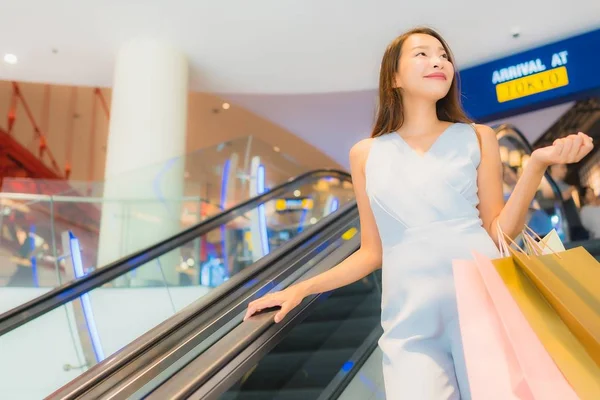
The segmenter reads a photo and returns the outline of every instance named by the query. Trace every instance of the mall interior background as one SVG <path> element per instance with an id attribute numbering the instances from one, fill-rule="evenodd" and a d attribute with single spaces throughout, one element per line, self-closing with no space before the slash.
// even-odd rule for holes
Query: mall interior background
<path id="1" fill-rule="evenodd" d="M 570 133 L 582 130 L 600 142 L 600 76 L 595 69 L 600 62 L 600 8 L 595 2 L 577 1 L 564 11 L 561 23 L 525 18 L 553 8 L 548 2 L 505 3 L 494 18 L 476 2 L 450 23 L 444 15 L 457 14 L 457 4 L 440 4 L 434 16 L 416 4 L 412 18 L 397 4 L 384 3 L 403 16 L 381 16 L 381 8 L 362 1 L 351 7 L 339 0 L 326 6 L 308 2 L 295 13 L 275 2 L 251 9 L 242 5 L 226 10 L 223 4 L 199 3 L 165 10 L 160 0 L 136 5 L 110 0 L 94 11 L 75 1 L 68 5 L 70 12 L 56 12 L 51 4 L 39 3 L 32 12 L 25 1 L 9 5 L 0 0 L 0 5 L 18 17 L 0 28 L 0 105 L 0 314 L 69 281 L 201 222 L 249 198 L 310 171 L 325 169 L 347 171 L 350 146 L 368 135 L 375 114 L 377 65 L 386 43 L 402 30 L 425 20 L 446 35 L 459 59 L 466 109 L 478 122 L 519 131 L 532 147 L 543 146 Z M 14 374 L 13 388 L 27 386 L 27 379 L 10 371 L 32 367 L 45 377 L 30 387 L 31 398 L 49 393 L 79 375 L 78 365 L 98 363 L 229 278 L 229 274 L 246 266 L 352 200 L 352 183 L 337 176 L 310 182 L 217 230 L 164 257 L 162 268 L 141 270 L 103 286 L 91 296 L 102 352 L 79 331 L 66 323 L 78 318 L 56 314 L 27 331 L 33 336 L 42 329 L 59 338 L 53 345 L 62 350 L 34 363 L 21 358 L 19 343 L 0 363 L 0 376 Z M 143 34 L 168 41 L 189 57 L 190 74 L 185 117 L 185 139 L 181 152 L 112 175 L 106 173 L 113 94 L 112 78 L 120 44 Z M 499 102 L 498 87 L 506 82 L 493 82 L 493 72 L 538 60 L 549 70 L 564 67 L 569 79 L 557 85 Z M 600 153 L 597 148 L 579 164 L 570 166 L 564 182 L 579 189 L 589 186 L 600 196 Z M 501 142 L 502 162 L 518 176 L 528 158 L 523 146 L 514 147 L 510 142 Z M 140 130 L 127 145 L 133 159 L 138 157 L 150 140 Z M 24 343 L 31 353 L 48 351 L 41 341 Z M 544 72 L 540 70 L 511 77 L 506 84 Z M 552 56 L 569 50 L 563 64 L 554 64 Z M 153 315 L 140 313 L 137 303 L 148 303 Z M 572 196 L 577 209 L 582 205 L 577 189 Z M 96 12 L 95 18 L 72 19 L 69 15 L 88 15 Z M 560 226 L 554 211 L 546 211 L 553 224 Z M 485 39 L 473 41 L 473 35 L 484 30 Z M 5 60 L 10 53 L 19 58 L 16 64 Z M 175 287 L 168 295 L 159 286 Z M 140 7 L 148 13 L 137 19 Z M 59 372 L 43 375 L 48 368 Z M 128 322 L 137 313 L 135 324 Z M 80 32 L 80 40 L 70 38 Z"/>

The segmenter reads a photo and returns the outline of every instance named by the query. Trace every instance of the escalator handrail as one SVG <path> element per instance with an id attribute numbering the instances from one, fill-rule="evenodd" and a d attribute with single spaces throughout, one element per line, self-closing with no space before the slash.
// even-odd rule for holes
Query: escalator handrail
<path id="1" fill-rule="evenodd" d="M 261 278 L 262 274 L 268 270 L 274 270 L 277 276 L 296 270 L 298 261 L 313 253 L 320 253 L 319 240 L 315 240 L 323 235 L 327 236 L 338 230 L 350 220 L 355 220 L 358 214 L 356 202 L 352 201 L 301 233 L 297 236 L 234 276 L 226 282 L 136 339 L 114 354 L 97 364 L 50 395 L 46 399 L 78 398 L 91 392 L 101 383 L 114 390 L 117 384 L 105 382 L 116 377 L 116 382 L 132 381 L 131 374 L 122 369 L 127 368 L 137 373 L 151 364 L 143 360 L 145 352 L 162 348 L 172 351 L 179 351 L 167 342 L 171 335 L 176 334 L 190 324 L 203 326 L 202 331 L 213 332 L 219 329 L 218 322 L 227 324 L 228 318 L 239 313 L 232 305 L 259 288 L 261 291 L 273 287 L 273 282 L 268 282 Z M 160 351 L 153 356 L 154 360 L 166 359 L 166 351 Z M 177 339 L 179 344 L 190 341 L 189 337 Z M 248 284 L 254 281 L 253 285 Z"/>
<path id="2" fill-rule="evenodd" d="M 166 398 L 174 400 L 184 399 L 200 388 L 209 387 L 212 391 L 216 386 L 227 385 L 237 381 L 237 377 L 228 376 L 220 383 L 211 382 L 210 378 L 223 373 L 236 367 L 231 364 L 238 365 L 242 363 L 239 356 L 243 358 L 245 354 L 251 354 L 251 358 L 255 360 L 262 358 L 279 339 L 283 337 L 295 326 L 300 323 L 321 300 L 329 296 L 328 292 L 311 295 L 303 300 L 300 305 L 291 310 L 282 322 L 276 324 L 273 319 L 277 311 L 273 311 L 254 316 L 238 326 L 176 373 L 146 398 L 150 400 Z M 312 267 L 322 272 L 330 269 L 354 252 L 360 247 L 360 236 L 359 234 L 336 250 L 336 254 Z"/>
<path id="3" fill-rule="evenodd" d="M 5 334 L 30 321 L 53 310 L 91 290 L 104 284 L 170 251 L 231 221 L 267 201 L 271 200 L 297 186 L 320 178 L 333 176 L 345 181 L 351 181 L 351 177 L 347 172 L 335 169 L 320 169 L 300 175 L 262 194 L 248 200 L 166 239 L 148 247 L 133 253 L 96 270 L 85 276 L 66 283 L 30 301 L 20 305 L 0 315 L 0 336 Z"/>
<path id="4" fill-rule="evenodd" d="M 513 125 L 508 123 L 504 123 L 494 127 L 493 128 L 496 133 L 497 134 L 502 131 L 504 130 L 508 130 L 512 131 L 517 135 L 528 152 L 530 155 L 533 151 L 533 148 L 529 142 L 524 134 L 517 127 Z"/>

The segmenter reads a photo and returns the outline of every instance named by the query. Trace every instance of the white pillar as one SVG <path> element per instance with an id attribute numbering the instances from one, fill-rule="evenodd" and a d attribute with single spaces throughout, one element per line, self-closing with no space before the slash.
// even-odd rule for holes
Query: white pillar
<path id="1" fill-rule="evenodd" d="M 106 159 L 104 197 L 97 265 L 99 267 L 152 244 L 179 231 L 184 180 L 184 163 L 182 157 L 185 153 L 187 117 L 188 79 L 188 65 L 186 56 L 165 43 L 149 40 L 133 40 L 123 45 L 118 54 L 115 68 Z M 174 264 L 178 264 L 179 252 L 175 252 L 161 259 L 163 273 L 158 268 L 158 264 L 144 267 L 132 275 L 140 285 L 150 280 L 161 281 L 164 272 L 170 282 L 175 283 L 177 279 Z"/>

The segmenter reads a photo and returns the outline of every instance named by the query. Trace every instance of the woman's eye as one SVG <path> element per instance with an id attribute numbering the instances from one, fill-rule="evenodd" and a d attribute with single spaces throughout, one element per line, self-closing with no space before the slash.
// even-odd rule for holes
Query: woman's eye
<path id="1" fill-rule="evenodd" d="M 416 56 L 425 56 L 427 55 L 423 52 L 418 52 Z"/>
<path id="2" fill-rule="evenodd" d="M 449 58 L 449 56 L 447 54 L 443 54 L 441 57 L 446 59 L 447 61 Z"/>

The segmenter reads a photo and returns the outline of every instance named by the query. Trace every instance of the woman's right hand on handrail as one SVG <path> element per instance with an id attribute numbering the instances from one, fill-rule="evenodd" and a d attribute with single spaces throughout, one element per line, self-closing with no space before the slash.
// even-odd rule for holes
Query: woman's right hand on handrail
<path id="1" fill-rule="evenodd" d="M 275 324 L 281 322 L 292 309 L 299 305 L 306 295 L 305 293 L 299 285 L 293 285 L 281 291 L 270 293 L 260 298 L 249 303 L 244 320 L 245 321 L 256 313 L 268 308 L 281 307 L 274 317 Z"/>

